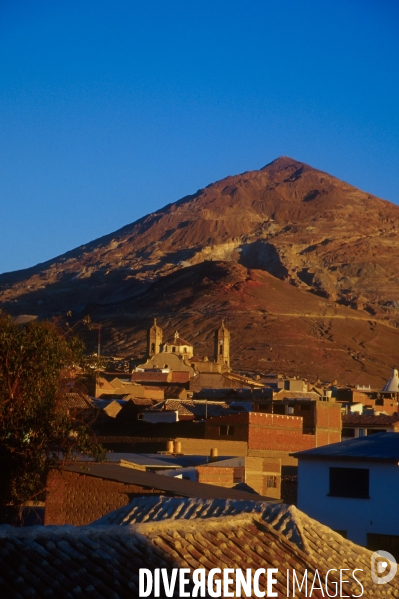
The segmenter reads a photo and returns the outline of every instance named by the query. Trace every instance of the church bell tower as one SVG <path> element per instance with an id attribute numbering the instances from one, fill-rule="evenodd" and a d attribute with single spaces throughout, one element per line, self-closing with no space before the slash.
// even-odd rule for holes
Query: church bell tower
<path id="1" fill-rule="evenodd" d="M 162 340 L 162 330 L 156 323 L 156 319 L 154 318 L 153 325 L 148 329 L 147 334 L 147 354 L 149 358 L 150 358 L 157 354 L 161 352 Z"/>
<path id="2" fill-rule="evenodd" d="M 225 327 L 224 320 L 222 320 L 222 324 L 220 328 L 215 331 L 214 344 L 214 359 L 217 364 L 220 364 L 230 369 L 230 334 L 229 330 Z"/>

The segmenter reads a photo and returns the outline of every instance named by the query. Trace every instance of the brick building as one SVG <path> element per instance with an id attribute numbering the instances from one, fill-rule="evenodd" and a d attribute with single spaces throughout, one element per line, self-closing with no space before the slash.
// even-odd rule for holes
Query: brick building
<path id="1" fill-rule="evenodd" d="M 51 470 L 47 480 L 47 492 L 44 521 L 45 525 L 59 525 L 63 524 L 86 525 L 112 511 L 128 504 L 136 497 L 149 496 L 190 497 L 197 498 L 253 500 L 254 494 L 239 490 L 173 478 L 113 464 L 86 463 L 84 466 L 80 465 L 69 466 L 62 471 L 56 470 Z M 258 499 L 272 500 L 271 496 L 259 496 Z"/>

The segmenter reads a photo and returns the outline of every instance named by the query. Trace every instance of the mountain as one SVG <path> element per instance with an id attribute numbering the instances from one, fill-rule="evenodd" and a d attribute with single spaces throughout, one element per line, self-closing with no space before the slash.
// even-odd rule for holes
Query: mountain
<path id="1" fill-rule="evenodd" d="M 210 348 L 207 330 L 223 315 L 238 340 L 233 355 L 233 365 L 242 369 L 279 370 L 304 375 L 317 369 L 319 376 L 379 384 L 398 360 L 399 294 L 398 263 L 399 253 L 399 207 L 361 191 L 325 173 L 287 157 L 281 157 L 259 170 L 228 177 L 108 235 L 35 267 L 0 276 L 0 299 L 3 309 L 12 313 L 45 316 L 72 311 L 78 316 L 89 312 L 95 320 L 102 320 L 108 349 L 128 353 L 143 351 L 143 331 L 153 315 L 163 319 L 167 329 L 179 325 L 183 336 L 198 338 L 198 352 Z"/>

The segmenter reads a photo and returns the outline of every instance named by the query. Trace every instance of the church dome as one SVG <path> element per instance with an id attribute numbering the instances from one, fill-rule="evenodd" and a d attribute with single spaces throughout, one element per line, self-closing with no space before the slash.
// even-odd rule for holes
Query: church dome
<path id="1" fill-rule="evenodd" d="M 399 392 L 399 378 L 398 371 L 397 369 L 393 369 L 391 378 L 387 381 L 386 385 L 383 387 L 382 391 L 393 392 Z"/>

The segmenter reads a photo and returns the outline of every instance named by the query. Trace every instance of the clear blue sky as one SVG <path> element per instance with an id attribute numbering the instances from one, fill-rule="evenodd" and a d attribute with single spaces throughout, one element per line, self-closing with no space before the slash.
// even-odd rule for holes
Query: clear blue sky
<path id="1" fill-rule="evenodd" d="M 1 210 L 0 273 L 31 266 L 113 231 L 162 206 L 230 174 L 260 168 L 280 155 L 287 155 L 315 166 L 378 196 L 399 204 L 399 0 L 126 0 L 0 0 L 0 115 L 1 127 L 0 202 Z"/>

